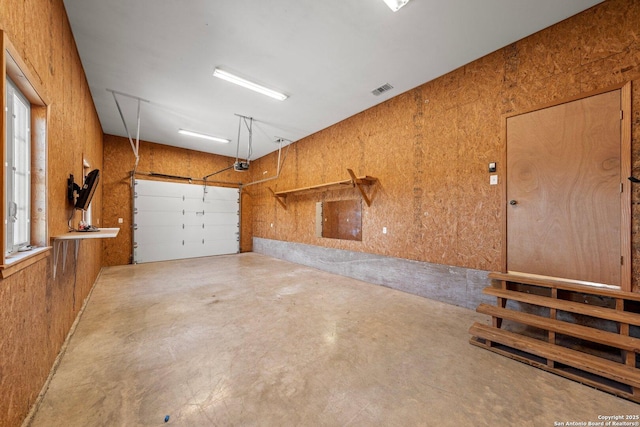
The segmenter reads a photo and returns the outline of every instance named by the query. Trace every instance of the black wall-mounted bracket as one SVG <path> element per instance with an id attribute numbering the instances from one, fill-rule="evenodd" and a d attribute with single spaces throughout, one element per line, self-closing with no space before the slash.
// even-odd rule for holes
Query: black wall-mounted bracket
<path id="1" fill-rule="evenodd" d="M 75 203 L 76 198 L 80 190 L 81 189 L 79 185 L 75 183 L 73 174 L 70 174 L 70 175 L 67 181 L 67 197 L 70 203 Z"/>

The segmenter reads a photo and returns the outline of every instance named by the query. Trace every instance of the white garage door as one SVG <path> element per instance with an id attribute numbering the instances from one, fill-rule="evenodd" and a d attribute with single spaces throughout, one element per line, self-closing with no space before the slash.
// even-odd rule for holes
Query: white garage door
<path id="1" fill-rule="evenodd" d="M 239 189 L 208 186 L 205 191 L 203 185 L 196 185 L 145 180 L 135 180 L 134 211 L 134 263 L 141 263 L 235 253 L 239 253 Z"/>

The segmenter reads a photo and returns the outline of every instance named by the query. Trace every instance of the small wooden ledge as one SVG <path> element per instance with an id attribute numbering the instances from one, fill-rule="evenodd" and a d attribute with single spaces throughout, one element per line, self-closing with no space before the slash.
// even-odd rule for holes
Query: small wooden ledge
<path id="1" fill-rule="evenodd" d="M 61 251 L 63 254 L 63 272 L 66 264 L 66 251 L 68 242 L 73 241 L 75 245 L 74 259 L 77 261 L 80 241 L 84 240 L 95 239 L 114 238 L 118 235 L 120 228 L 101 228 L 95 231 L 84 232 L 74 231 L 51 237 L 53 244 L 53 278 L 55 279 L 57 270 L 58 258 Z M 62 252 L 60 249 L 60 245 L 62 245 Z"/>

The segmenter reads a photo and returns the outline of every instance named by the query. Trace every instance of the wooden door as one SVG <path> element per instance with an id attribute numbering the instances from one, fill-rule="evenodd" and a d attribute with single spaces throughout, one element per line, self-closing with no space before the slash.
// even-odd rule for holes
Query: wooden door
<path id="1" fill-rule="evenodd" d="M 507 271 L 619 286 L 621 282 L 621 129 L 621 90 L 615 90 L 513 117 L 507 119 Z"/>

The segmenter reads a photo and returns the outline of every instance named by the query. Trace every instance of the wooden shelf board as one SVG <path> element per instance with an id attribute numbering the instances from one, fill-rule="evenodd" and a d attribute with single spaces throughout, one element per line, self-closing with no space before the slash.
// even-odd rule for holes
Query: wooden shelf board
<path id="1" fill-rule="evenodd" d="M 287 190 L 273 192 L 278 197 L 285 197 L 291 194 L 318 191 L 325 191 L 333 189 L 351 188 L 355 186 L 355 184 L 366 185 L 373 185 L 377 180 L 377 178 L 366 176 L 357 177 L 355 183 L 350 179 L 334 182 Z"/>
<path id="2" fill-rule="evenodd" d="M 365 186 L 370 186 L 376 183 L 379 179 L 367 175 L 358 177 L 356 177 L 352 169 L 347 169 L 348 172 L 351 178 L 344 180 L 310 186 L 287 190 L 277 191 L 273 191 L 270 187 L 269 190 L 274 196 L 280 205 L 285 209 L 287 208 L 286 203 L 286 198 L 290 195 L 312 192 L 347 189 L 350 188 L 357 188 L 368 207 L 370 205 L 376 190 L 376 186 L 370 195 L 367 194 L 364 189 Z"/>
<path id="3" fill-rule="evenodd" d="M 521 292 L 504 290 L 489 287 L 483 290 L 484 294 L 544 307 L 553 308 L 560 310 L 623 323 L 628 323 L 633 325 L 640 326 L 640 314 L 576 302 L 575 301 L 563 300 Z"/>
<path id="4" fill-rule="evenodd" d="M 476 310 L 479 313 L 486 314 L 493 317 L 509 320 L 541 329 L 575 337 L 585 341 L 589 341 L 613 347 L 619 348 L 623 350 L 640 352 L 640 339 L 590 327 L 566 322 L 559 320 L 543 317 L 527 313 L 484 304 L 480 304 Z"/>
<path id="5" fill-rule="evenodd" d="M 513 353 L 518 350 L 500 344 L 496 344 L 481 338 L 473 337 L 469 340 L 471 344 L 498 354 L 532 366 L 570 379 L 596 388 L 604 391 L 636 402 L 640 402 L 639 397 L 633 393 L 633 387 L 626 384 L 619 383 L 617 386 L 612 384 L 612 382 L 618 383 L 605 377 L 595 376 L 590 378 L 587 373 L 576 368 L 576 373 L 570 371 L 565 368 L 557 368 L 547 365 L 536 360 L 537 356 L 529 354 L 525 352 Z"/>
<path id="6" fill-rule="evenodd" d="M 101 228 L 97 231 L 90 231 L 84 232 L 74 231 L 68 232 L 64 234 L 52 237 L 53 240 L 81 240 L 85 239 L 108 238 L 112 238 L 116 237 L 120 229 L 118 228 Z"/>
<path id="7" fill-rule="evenodd" d="M 500 329 L 485 325 L 476 322 L 469 331 L 473 336 L 492 342 L 496 342 L 506 346 L 567 365 L 635 387 L 640 387 L 640 372 L 634 367 L 614 362 L 585 353 L 538 340 Z"/>
<path id="8" fill-rule="evenodd" d="M 63 270 L 64 272 L 66 261 L 66 250 L 68 242 L 73 241 L 75 245 L 74 259 L 77 261 L 79 244 L 82 240 L 96 239 L 115 238 L 118 234 L 120 228 L 101 228 L 97 231 L 88 231 L 84 232 L 72 231 L 59 235 L 51 237 L 53 244 L 53 278 L 55 279 L 56 276 L 58 259 L 60 252 L 60 245 L 63 246 Z"/>
<path id="9" fill-rule="evenodd" d="M 616 287 L 605 285 L 589 284 L 585 282 L 579 282 L 540 276 L 531 275 L 519 273 L 510 273 L 492 272 L 487 276 L 491 279 L 504 281 L 559 289 L 581 293 L 603 296 L 614 298 L 622 298 L 627 300 L 640 301 L 640 294 L 623 291 Z"/>

